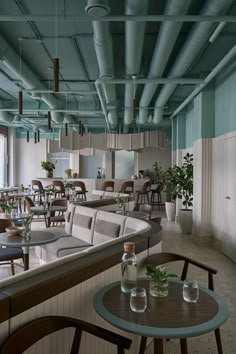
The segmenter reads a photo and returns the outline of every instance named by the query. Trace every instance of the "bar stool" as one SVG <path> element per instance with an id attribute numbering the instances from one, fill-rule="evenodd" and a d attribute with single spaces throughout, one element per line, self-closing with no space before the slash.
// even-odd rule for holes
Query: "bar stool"
<path id="1" fill-rule="evenodd" d="M 147 197 L 147 202 L 149 205 L 149 193 L 151 189 L 151 185 L 150 181 L 148 181 L 144 183 L 142 187 L 141 191 L 136 191 L 137 195 L 137 199 L 136 204 L 139 204 L 139 198 L 141 197 L 141 202 L 140 204 L 145 204 L 145 200 Z"/>
<path id="2" fill-rule="evenodd" d="M 102 192 L 103 191 L 107 191 L 114 192 L 114 181 L 104 181 L 101 187 Z"/>
<path id="3" fill-rule="evenodd" d="M 58 180 L 53 180 L 52 183 L 53 186 L 57 187 L 57 191 L 55 193 L 55 197 L 56 199 L 58 195 L 61 197 L 66 197 L 65 188 L 64 183 L 62 181 Z"/>
<path id="4" fill-rule="evenodd" d="M 88 191 L 86 190 L 85 183 L 81 181 L 74 181 L 73 183 L 73 187 L 75 188 L 79 188 L 81 189 L 76 189 L 75 192 L 76 196 L 78 196 L 82 199 L 86 201 L 87 200 L 86 195 L 86 194 Z"/>
<path id="5" fill-rule="evenodd" d="M 164 208 L 164 206 L 162 202 L 161 190 L 164 188 L 157 187 L 156 189 L 151 189 L 151 204 L 153 205 L 157 205 L 159 208 L 159 210 L 163 208 Z"/>
<path id="6" fill-rule="evenodd" d="M 132 194 L 133 194 L 134 190 L 134 182 L 132 181 L 127 181 L 123 182 L 123 183 L 119 192 L 119 193 Z"/>

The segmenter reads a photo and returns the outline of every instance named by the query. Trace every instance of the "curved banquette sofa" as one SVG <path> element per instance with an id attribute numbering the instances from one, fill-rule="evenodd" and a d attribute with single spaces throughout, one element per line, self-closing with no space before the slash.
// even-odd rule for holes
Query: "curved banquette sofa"
<path id="1" fill-rule="evenodd" d="M 80 205 L 69 204 L 68 210 L 65 215 L 65 227 L 61 228 L 60 227 L 49 229 L 51 231 L 61 235 L 59 240 L 56 242 L 36 247 L 36 253 L 42 262 L 49 262 L 69 255 L 87 250 L 87 252 L 93 251 L 91 249 L 92 247 L 95 252 L 98 248 L 105 247 L 107 244 L 121 241 L 131 237 L 136 234 L 146 232 L 151 226 L 145 221 L 107 211 L 99 210 Z"/>
<path id="2" fill-rule="evenodd" d="M 42 262 L 46 263 L 38 267 L 0 281 L 0 343 L 19 326 L 35 318 L 47 315 L 61 315 L 75 317 L 101 326 L 112 330 L 116 332 L 117 330 L 101 319 L 94 310 L 93 301 L 96 291 L 106 284 L 120 279 L 120 262 L 123 251 L 123 243 L 128 240 L 135 242 L 138 261 L 139 266 L 145 261 L 146 257 L 161 250 L 161 229 L 160 225 L 105 211 L 78 205 L 70 205 L 66 214 L 65 228 L 50 228 L 50 232 L 60 233 L 60 239 L 53 243 L 37 248 L 37 253 Z M 52 340 L 40 343 L 36 350 L 41 354 L 66 354 L 69 350 L 68 331 L 60 332 Z M 113 352 L 112 348 L 101 343 L 95 339 L 85 337 L 82 343 L 81 352 L 85 354 L 98 353 L 109 354 Z M 133 343 L 129 353 L 133 354 L 138 352 L 139 337 L 126 333 L 122 333 L 132 339 Z M 139 275 L 143 276 L 146 272 L 139 268 Z M 35 354 L 34 347 L 28 354 Z"/>

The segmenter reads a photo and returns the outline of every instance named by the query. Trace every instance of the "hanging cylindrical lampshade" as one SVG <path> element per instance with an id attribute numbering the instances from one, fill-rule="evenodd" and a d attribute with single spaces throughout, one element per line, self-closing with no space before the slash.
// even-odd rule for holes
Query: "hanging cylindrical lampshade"
<path id="1" fill-rule="evenodd" d="M 29 141 L 29 130 L 28 129 L 26 134 L 27 136 L 27 144 Z"/>
<path id="2" fill-rule="evenodd" d="M 37 131 L 38 139 L 38 144 L 40 141 L 40 130 Z"/>
<path id="3" fill-rule="evenodd" d="M 51 130 L 51 113 L 49 110 L 47 115 L 48 121 L 48 129 Z"/>
<path id="4" fill-rule="evenodd" d="M 36 145 L 37 141 L 37 132 L 35 130 L 34 135 L 34 142 Z"/>
<path id="5" fill-rule="evenodd" d="M 136 102 L 135 97 L 132 101 L 132 105 L 133 117 L 133 121 L 137 120 L 136 119 Z"/>
<path id="6" fill-rule="evenodd" d="M 81 127 L 81 136 L 83 136 L 84 132 L 84 126 L 82 122 Z"/>
<path id="7" fill-rule="evenodd" d="M 18 113 L 19 115 L 23 114 L 23 97 L 21 89 L 18 93 Z"/>
<path id="8" fill-rule="evenodd" d="M 65 135 L 68 136 L 68 123 L 65 123 Z"/>
<path id="9" fill-rule="evenodd" d="M 83 122 L 79 121 L 79 133 L 81 136 L 82 132 L 82 123 Z"/>
<path id="10" fill-rule="evenodd" d="M 54 78 L 54 92 L 59 92 L 59 58 L 54 58 L 53 61 Z"/>

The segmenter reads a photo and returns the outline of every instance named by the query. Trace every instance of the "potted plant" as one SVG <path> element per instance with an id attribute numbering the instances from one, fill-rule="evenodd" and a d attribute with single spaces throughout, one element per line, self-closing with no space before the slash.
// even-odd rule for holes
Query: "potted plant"
<path id="1" fill-rule="evenodd" d="M 177 274 L 167 273 L 166 269 L 166 265 L 156 266 L 155 266 L 151 264 L 146 264 L 146 270 L 147 268 L 146 276 L 147 274 L 150 278 L 150 285 L 149 289 L 150 295 L 154 296 L 155 297 L 164 297 L 168 295 L 168 282 L 169 278 L 173 277 L 177 277 Z"/>
<path id="2" fill-rule="evenodd" d="M 72 170 L 73 169 L 69 168 L 65 170 L 65 175 L 66 173 L 67 178 L 71 178 L 72 176 Z"/>
<path id="3" fill-rule="evenodd" d="M 41 161 L 41 166 L 43 170 L 47 171 L 47 177 L 49 178 L 53 178 L 53 171 L 55 168 L 54 162 L 53 164 L 51 161 Z"/>
<path id="4" fill-rule="evenodd" d="M 165 174 L 161 166 L 157 163 L 159 162 L 155 162 L 153 165 L 153 169 L 150 172 L 150 178 L 151 182 L 157 186 L 156 189 L 156 191 L 161 192 L 163 189 L 165 182 Z"/>
<path id="5" fill-rule="evenodd" d="M 29 239 L 31 238 L 31 229 L 32 217 L 33 219 L 32 215 L 27 216 L 29 217 L 24 218 L 22 222 L 24 229 L 23 234 L 24 238 Z"/>
<path id="6" fill-rule="evenodd" d="M 118 203 L 118 207 L 123 211 L 121 212 L 125 212 L 126 200 L 126 198 L 118 196 L 116 199 L 117 205 Z"/>
<path id="7" fill-rule="evenodd" d="M 11 214 L 12 210 L 18 209 L 17 208 L 17 204 L 15 202 L 4 199 L 0 199 L 0 206 L 2 210 L 5 214 Z"/>
<path id="8" fill-rule="evenodd" d="M 166 200 L 165 204 L 167 219 L 170 221 L 175 221 L 176 209 L 177 188 L 176 173 L 176 166 L 172 167 L 170 167 L 166 170 L 165 175 L 165 184 Z"/>
<path id="9" fill-rule="evenodd" d="M 182 204 L 185 208 L 179 210 L 178 215 L 178 219 L 182 233 L 191 233 L 192 229 L 192 209 L 188 209 L 193 206 L 193 155 L 188 153 L 184 158 L 184 162 L 182 166 L 176 166 L 177 193 L 178 198 L 183 200 Z"/>

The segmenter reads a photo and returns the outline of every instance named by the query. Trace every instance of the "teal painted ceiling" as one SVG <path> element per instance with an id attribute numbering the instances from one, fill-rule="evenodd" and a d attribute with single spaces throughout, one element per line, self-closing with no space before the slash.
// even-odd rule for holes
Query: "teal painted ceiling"
<path id="1" fill-rule="evenodd" d="M 0 124 L 16 127 L 18 134 L 24 136 L 27 130 L 34 131 L 39 129 L 46 134 L 51 134 L 47 127 L 49 110 L 52 114 L 52 132 L 56 134 L 68 122 L 69 129 L 78 130 L 79 122 L 83 123 L 85 132 L 133 132 L 158 129 L 165 129 L 169 136 L 171 122 L 169 118 L 173 112 L 212 70 L 236 43 L 236 24 L 232 16 L 236 16 L 236 3 L 231 0 L 189 0 L 183 1 L 129 0 L 125 1 L 109 0 L 91 1 L 81 0 L 1 0 L 0 27 Z M 60 62 L 59 75 L 60 84 L 58 93 L 53 93 L 53 60 L 57 56 Z M 230 21 L 226 23 L 212 44 L 209 39 L 221 21 L 220 16 L 231 16 Z M 102 10 L 109 9 L 107 14 L 109 21 L 99 17 L 93 18 L 85 11 L 87 4 L 91 5 L 90 9 L 96 16 Z M 23 114 L 18 115 L 18 93 L 21 88 L 23 92 Z M 168 37 L 167 23 L 179 24 L 178 31 Z M 179 16 L 168 22 L 163 18 L 153 20 L 153 15 L 164 15 Z M 144 16 L 143 21 L 135 17 L 130 21 L 131 27 L 127 26 L 127 15 Z M 215 21 L 204 22 L 200 17 L 204 15 L 215 16 Z M 119 83 L 106 83 L 104 76 L 119 80 Z M 193 23 L 187 19 L 189 15 L 195 15 Z M 196 37 L 196 31 L 200 32 L 203 27 L 201 38 Z M 154 113 L 161 108 L 162 112 L 157 118 Z M 157 82 L 158 78 L 170 80 L 161 83 Z M 182 9 L 174 7 L 182 2 Z"/>

